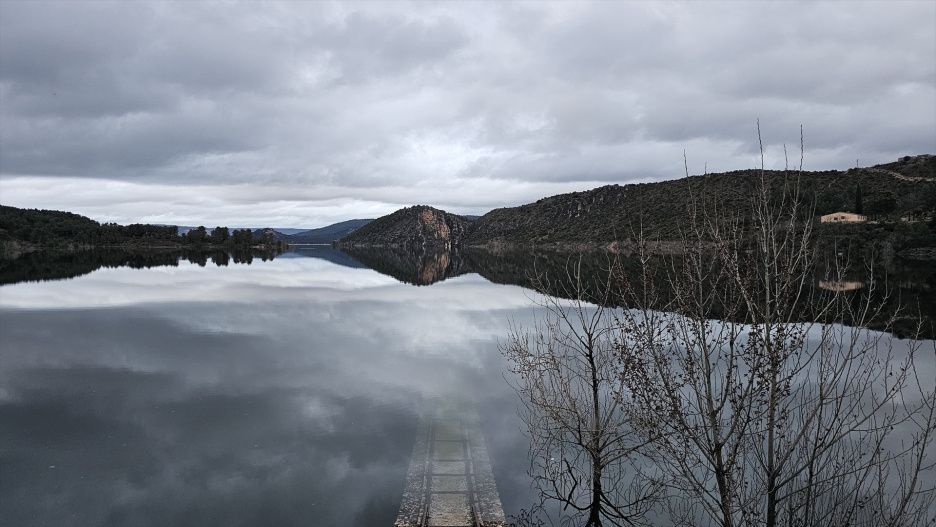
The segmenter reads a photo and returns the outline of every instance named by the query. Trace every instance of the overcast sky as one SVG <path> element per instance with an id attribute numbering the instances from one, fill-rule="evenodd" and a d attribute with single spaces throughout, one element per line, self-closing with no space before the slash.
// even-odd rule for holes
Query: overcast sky
<path id="1" fill-rule="evenodd" d="M 936 152 L 936 1 L 899 2 L 540 2 L 532 3 L 116 2 L 0 1 L 0 204 L 68 210 L 102 221 L 313 228 L 348 219 L 377 217 L 407 205 L 426 204 L 461 214 L 482 214 L 493 208 L 523 204 L 545 196 L 602 186 L 682 177 L 684 149 L 692 174 L 748 168 L 758 164 L 756 120 L 760 119 L 769 167 L 782 168 L 784 142 L 798 164 L 799 126 L 805 127 L 805 169 L 849 168 L 893 161 L 904 155 Z"/>

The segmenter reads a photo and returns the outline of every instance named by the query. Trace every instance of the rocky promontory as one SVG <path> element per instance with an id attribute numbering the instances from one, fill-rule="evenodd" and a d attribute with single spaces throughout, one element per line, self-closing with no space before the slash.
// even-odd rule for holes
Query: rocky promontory
<path id="1" fill-rule="evenodd" d="M 460 248 L 465 241 L 472 220 L 431 207 L 422 205 L 405 208 L 371 222 L 341 239 L 338 245 L 342 247 L 383 247 L 414 250 L 451 250 Z"/>

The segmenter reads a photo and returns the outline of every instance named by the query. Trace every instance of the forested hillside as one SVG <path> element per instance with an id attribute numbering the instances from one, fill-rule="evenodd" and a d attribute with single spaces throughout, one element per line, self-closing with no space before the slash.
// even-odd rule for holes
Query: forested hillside
<path id="1" fill-rule="evenodd" d="M 683 178 L 655 183 L 606 186 L 590 190 L 547 197 L 527 205 L 493 210 L 476 220 L 455 216 L 459 230 L 452 230 L 450 245 L 469 247 L 508 245 L 605 246 L 640 236 L 657 240 L 679 240 L 688 227 L 689 205 L 694 202 L 698 214 L 712 216 L 729 214 L 745 218 L 750 211 L 749 198 L 762 171 L 753 169 Z M 767 171 L 763 174 L 779 197 L 784 187 L 796 186 L 806 203 L 814 205 L 802 219 L 806 220 L 834 212 L 854 212 L 866 215 L 873 221 L 888 223 L 931 221 L 936 210 L 936 155 L 922 155 L 875 167 L 836 171 Z M 422 245 L 428 231 L 435 232 L 429 238 L 438 243 L 443 234 L 422 222 L 419 211 L 429 208 L 412 207 L 393 213 L 342 239 L 341 244 L 385 246 Z M 435 217 L 446 213 L 434 210 Z"/>
<path id="2" fill-rule="evenodd" d="M 114 223 L 102 223 L 74 213 L 50 210 L 24 209 L 0 205 L 0 254 L 5 257 L 11 257 L 40 248 L 77 249 L 102 247 L 178 248 L 182 247 L 243 249 L 258 245 L 273 248 L 276 242 L 269 236 L 254 237 L 250 229 L 230 230 L 226 227 L 216 227 L 209 232 L 203 225 L 180 235 L 176 226 L 167 226 L 144 224 L 119 225 Z"/>
<path id="3" fill-rule="evenodd" d="M 496 243 L 573 244 L 579 242 L 608 243 L 633 238 L 637 232 L 652 239 L 677 240 L 687 227 L 689 204 L 695 200 L 701 212 L 710 216 L 724 213 L 746 215 L 749 211 L 749 198 L 760 170 L 744 170 L 726 173 L 703 175 L 656 183 L 629 185 L 611 185 L 587 191 L 553 196 L 528 205 L 491 211 L 472 224 L 468 239 L 471 247 Z M 805 201 L 815 203 L 814 217 L 840 211 L 857 212 L 879 221 L 929 217 L 936 211 L 936 156 L 919 156 L 907 161 L 871 168 L 843 171 L 797 172 L 765 171 L 771 187 L 779 192 L 785 186 L 797 184 Z M 905 177 L 897 170 L 904 170 L 909 174 Z"/>
<path id="4" fill-rule="evenodd" d="M 125 226 L 114 224 L 102 224 L 89 218 L 73 213 L 50 210 L 24 209 L 0 205 L 0 241 L 14 240 L 39 246 L 73 245 L 78 246 L 97 246 L 118 245 L 133 239 L 155 241 L 178 242 L 178 227 L 135 224 Z"/>

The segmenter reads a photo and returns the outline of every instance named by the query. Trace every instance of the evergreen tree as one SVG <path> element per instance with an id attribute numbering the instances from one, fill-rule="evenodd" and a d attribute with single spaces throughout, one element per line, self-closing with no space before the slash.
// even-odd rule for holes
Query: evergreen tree
<path id="1" fill-rule="evenodd" d="M 220 244 L 224 244 L 230 237 L 229 228 L 219 226 L 212 230 L 210 237 L 212 243 Z"/>
<path id="2" fill-rule="evenodd" d="M 207 229 L 204 226 L 200 226 L 195 229 L 190 230 L 187 234 L 187 240 L 190 245 L 202 246 L 208 239 Z"/>

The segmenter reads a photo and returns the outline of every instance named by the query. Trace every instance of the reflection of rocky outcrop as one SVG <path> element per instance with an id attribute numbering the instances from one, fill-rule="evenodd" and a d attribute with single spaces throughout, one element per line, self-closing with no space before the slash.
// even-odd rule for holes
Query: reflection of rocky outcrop
<path id="1" fill-rule="evenodd" d="M 471 220 L 427 206 L 415 206 L 402 209 L 373 221 L 351 233 L 340 241 L 339 247 L 386 247 L 411 250 L 447 251 L 461 247 L 466 235 Z"/>
<path id="2" fill-rule="evenodd" d="M 568 297 L 575 288 L 574 279 L 569 270 L 574 265 L 580 265 L 582 281 L 587 296 L 597 296 L 597 292 L 603 285 L 613 261 L 613 255 L 603 253 L 603 258 L 596 253 L 586 255 L 546 251 L 537 253 L 519 250 L 493 252 L 482 249 L 408 251 L 404 249 L 373 246 L 341 247 L 341 251 L 367 267 L 406 283 L 417 285 L 428 285 L 450 278 L 474 272 L 495 283 L 518 285 L 532 289 L 541 289 L 555 296 Z"/>
<path id="3" fill-rule="evenodd" d="M 434 250 L 436 251 L 408 251 L 404 249 L 366 246 L 342 247 L 345 253 L 366 266 L 381 273 L 392 277 L 402 282 L 417 285 L 429 285 L 453 277 L 471 272 L 470 267 L 459 251 Z"/>

